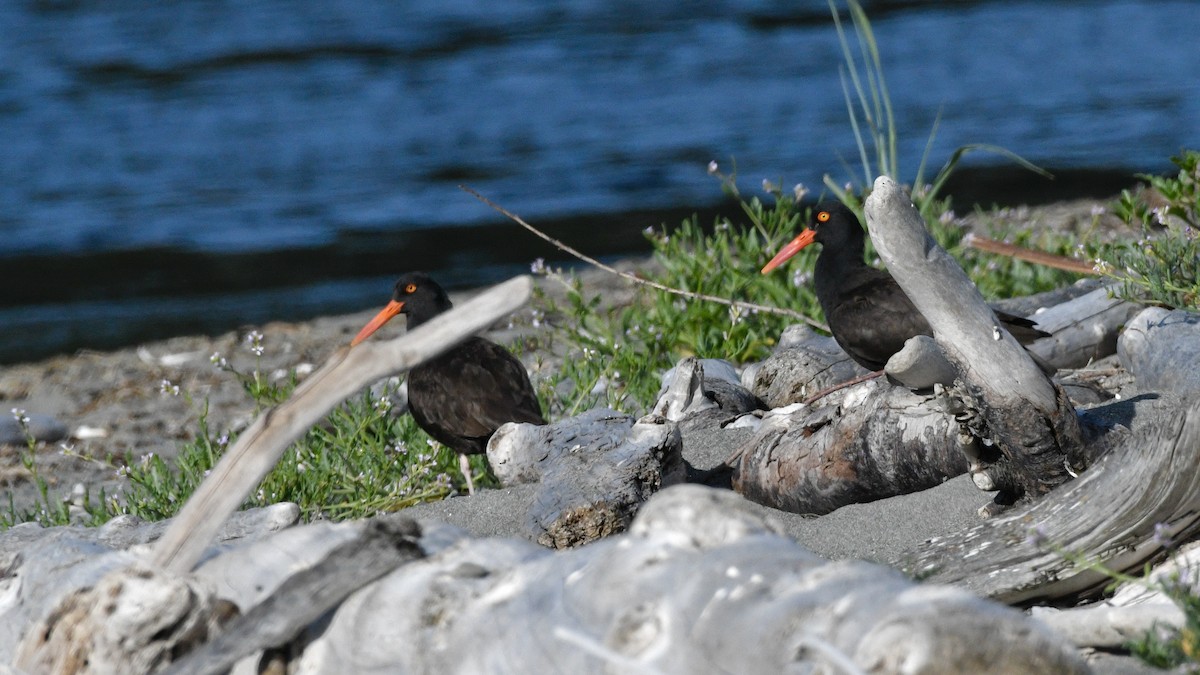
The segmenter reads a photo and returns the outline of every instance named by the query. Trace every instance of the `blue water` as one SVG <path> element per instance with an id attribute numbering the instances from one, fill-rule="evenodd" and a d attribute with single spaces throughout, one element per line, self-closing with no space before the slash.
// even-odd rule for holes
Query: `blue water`
<path id="1" fill-rule="evenodd" d="M 0 3 L 0 269 L 45 271 L 31 279 L 10 279 L 0 299 L 0 361 L 83 347 L 99 348 L 153 336 L 373 306 L 389 291 L 384 279 L 421 260 L 450 286 L 479 282 L 523 267 L 527 234 L 512 228 L 503 247 L 453 235 L 507 224 L 455 186 L 464 182 L 534 222 L 550 223 L 581 216 L 713 206 L 722 200 L 718 185 L 704 170 L 714 158 L 728 171 L 733 157 L 744 189 L 772 180 L 818 186 L 823 175 L 862 182 L 855 148 L 839 81 L 840 47 L 825 3 L 755 0 L 676 3 L 580 0 L 436 0 L 364 2 L 44 0 Z M 1165 171 L 1171 154 L 1200 144 L 1200 6 L 1193 2 L 1099 1 L 1088 2 L 864 3 L 874 22 L 901 137 L 903 179 L 912 176 L 939 110 L 942 118 L 931 156 L 939 163 L 962 143 L 994 143 L 1057 170 Z M 191 304 L 205 317 L 181 321 L 168 311 L 156 328 L 122 318 Z M 330 265 L 308 262 L 299 275 L 286 254 L 329 250 Z M 591 227 L 574 242 L 616 254 L 605 242 L 605 228 Z M 294 287 L 307 301 L 280 308 L 278 290 Z M 178 267 L 183 254 L 211 257 L 211 264 Z M 28 342 L 33 326 L 56 338 Z"/>

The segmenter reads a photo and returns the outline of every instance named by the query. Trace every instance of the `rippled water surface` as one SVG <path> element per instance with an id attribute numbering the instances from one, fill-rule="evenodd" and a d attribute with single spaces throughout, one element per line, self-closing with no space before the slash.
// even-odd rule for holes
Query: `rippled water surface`
<path id="1" fill-rule="evenodd" d="M 583 248 L 612 255 L 644 249 L 635 232 L 677 210 L 710 207 L 722 201 L 718 184 L 704 172 L 708 160 L 735 161 L 745 188 L 767 179 L 818 186 L 823 173 L 861 182 L 854 142 L 839 81 L 840 48 L 825 2 L 743 1 L 677 3 L 587 0 L 240 2 L 45 1 L 0 3 L 0 260 L 11 280 L 0 292 L 0 360 L 84 346 L 105 347 L 147 337 L 368 307 L 387 297 L 387 278 L 411 266 L 427 267 L 451 286 L 481 283 L 518 270 L 541 249 L 455 186 L 464 182 L 533 221 L 558 224 Z M 906 171 L 911 177 L 939 111 L 942 119 L 931 155 L 939 165 L 959 144 L 994 143 L 1057 170 L 1165 171 L 1168 157 L 1200 139 L 1199 9 L 1193 2 L 866 2 L 882 50 Z M 615 227 L 600 215 L 634 213 Z"/>

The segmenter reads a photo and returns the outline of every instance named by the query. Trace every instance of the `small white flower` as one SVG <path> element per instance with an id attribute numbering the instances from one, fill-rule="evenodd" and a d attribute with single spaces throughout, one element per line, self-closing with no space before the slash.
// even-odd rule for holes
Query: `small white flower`
<path id="1" fill-rule="evenodd" d="M 256 330 L 251 330 L 245 337 L 245 341 L 251 351 L 257 356 L 261 356 L 264 352 L 264 348 L 262 344 L 263 334 Z"/>
<path id="2" fill-rule="evenodd" d="M 709 175 L 716 175 L 719 169 L 718 163 L 714 159 L 708 163 L 707 167 L 707 171 Z"/>
<path id="3" fill-rule="evenodd" d="M 797 183 L 793 188 L 793 193 L 795 201 L 799 202 L 803 200 L 805 196 L 809 193 L 809 189 L 802 183 Z"/>
<path id="4" fill-rule="evenodd" d="M 532 262 L 530 266 L 531 273 L 540 276 L 546 275 L 547 271 L 544 258 L 540 257 Z"/>

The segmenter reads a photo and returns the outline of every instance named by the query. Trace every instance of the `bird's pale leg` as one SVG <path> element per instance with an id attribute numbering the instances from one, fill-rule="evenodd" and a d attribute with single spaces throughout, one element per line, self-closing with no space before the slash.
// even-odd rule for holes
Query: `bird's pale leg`
<path id="1" fill-rule="evenodd" d="M 468 494 L 473 496 L 474 492 L 473 481 L 471 469 L 469 462 L 468 455 L 459 453 L 460 470 L 466 480 L 468 489 Z"/>

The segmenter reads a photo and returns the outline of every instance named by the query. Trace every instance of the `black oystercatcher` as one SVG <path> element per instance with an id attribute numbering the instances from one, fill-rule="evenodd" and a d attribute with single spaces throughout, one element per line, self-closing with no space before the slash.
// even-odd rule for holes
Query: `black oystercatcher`
<path id="1" fill-rule="evenodd" d="M 901 350 L 906 340 L 917 335 L 933 336 L 931 327 L 889 273 L 870 266 L 864 260 L 865 233 L 853 211 L 840 202 L 825 202 L 814 207 L 808 227 L 781 250 L 761 271 L 766 274 L 813 242 L 821 243 L 823 247 L 815 265 L 814 278 L 816 294 L 834 338 L 846 353 L 859 364 L 872 371 L 880 371 L 891 356 Z M 1020 343 L 1027 344 L 1049 334 L 1037 329 L 1032 321 L 996 310 L 997 318 Z"/>
<path id="2" fill-rule="evenodd" d="M 532 385 L 523 364 L 506 349 L 481 337 L 471 337 L 443 354 L 411 369 L 407 378 L 409 408 L 416 423 L 434 439 L 458 453 L 462 472 L 467 481 L 469 494 L 475 492 L 467 455 L 485 453 L 487 443 L 497 428 L 507 422 L 546 423 Z M 403 275 L 396 284 L 392 299 L 353 339 L 351 347 L 364 340 L 397 314 L 406 314 L 409 331 L 453 306 L 443 289 L 425 273 L 414 272 Z"/>

